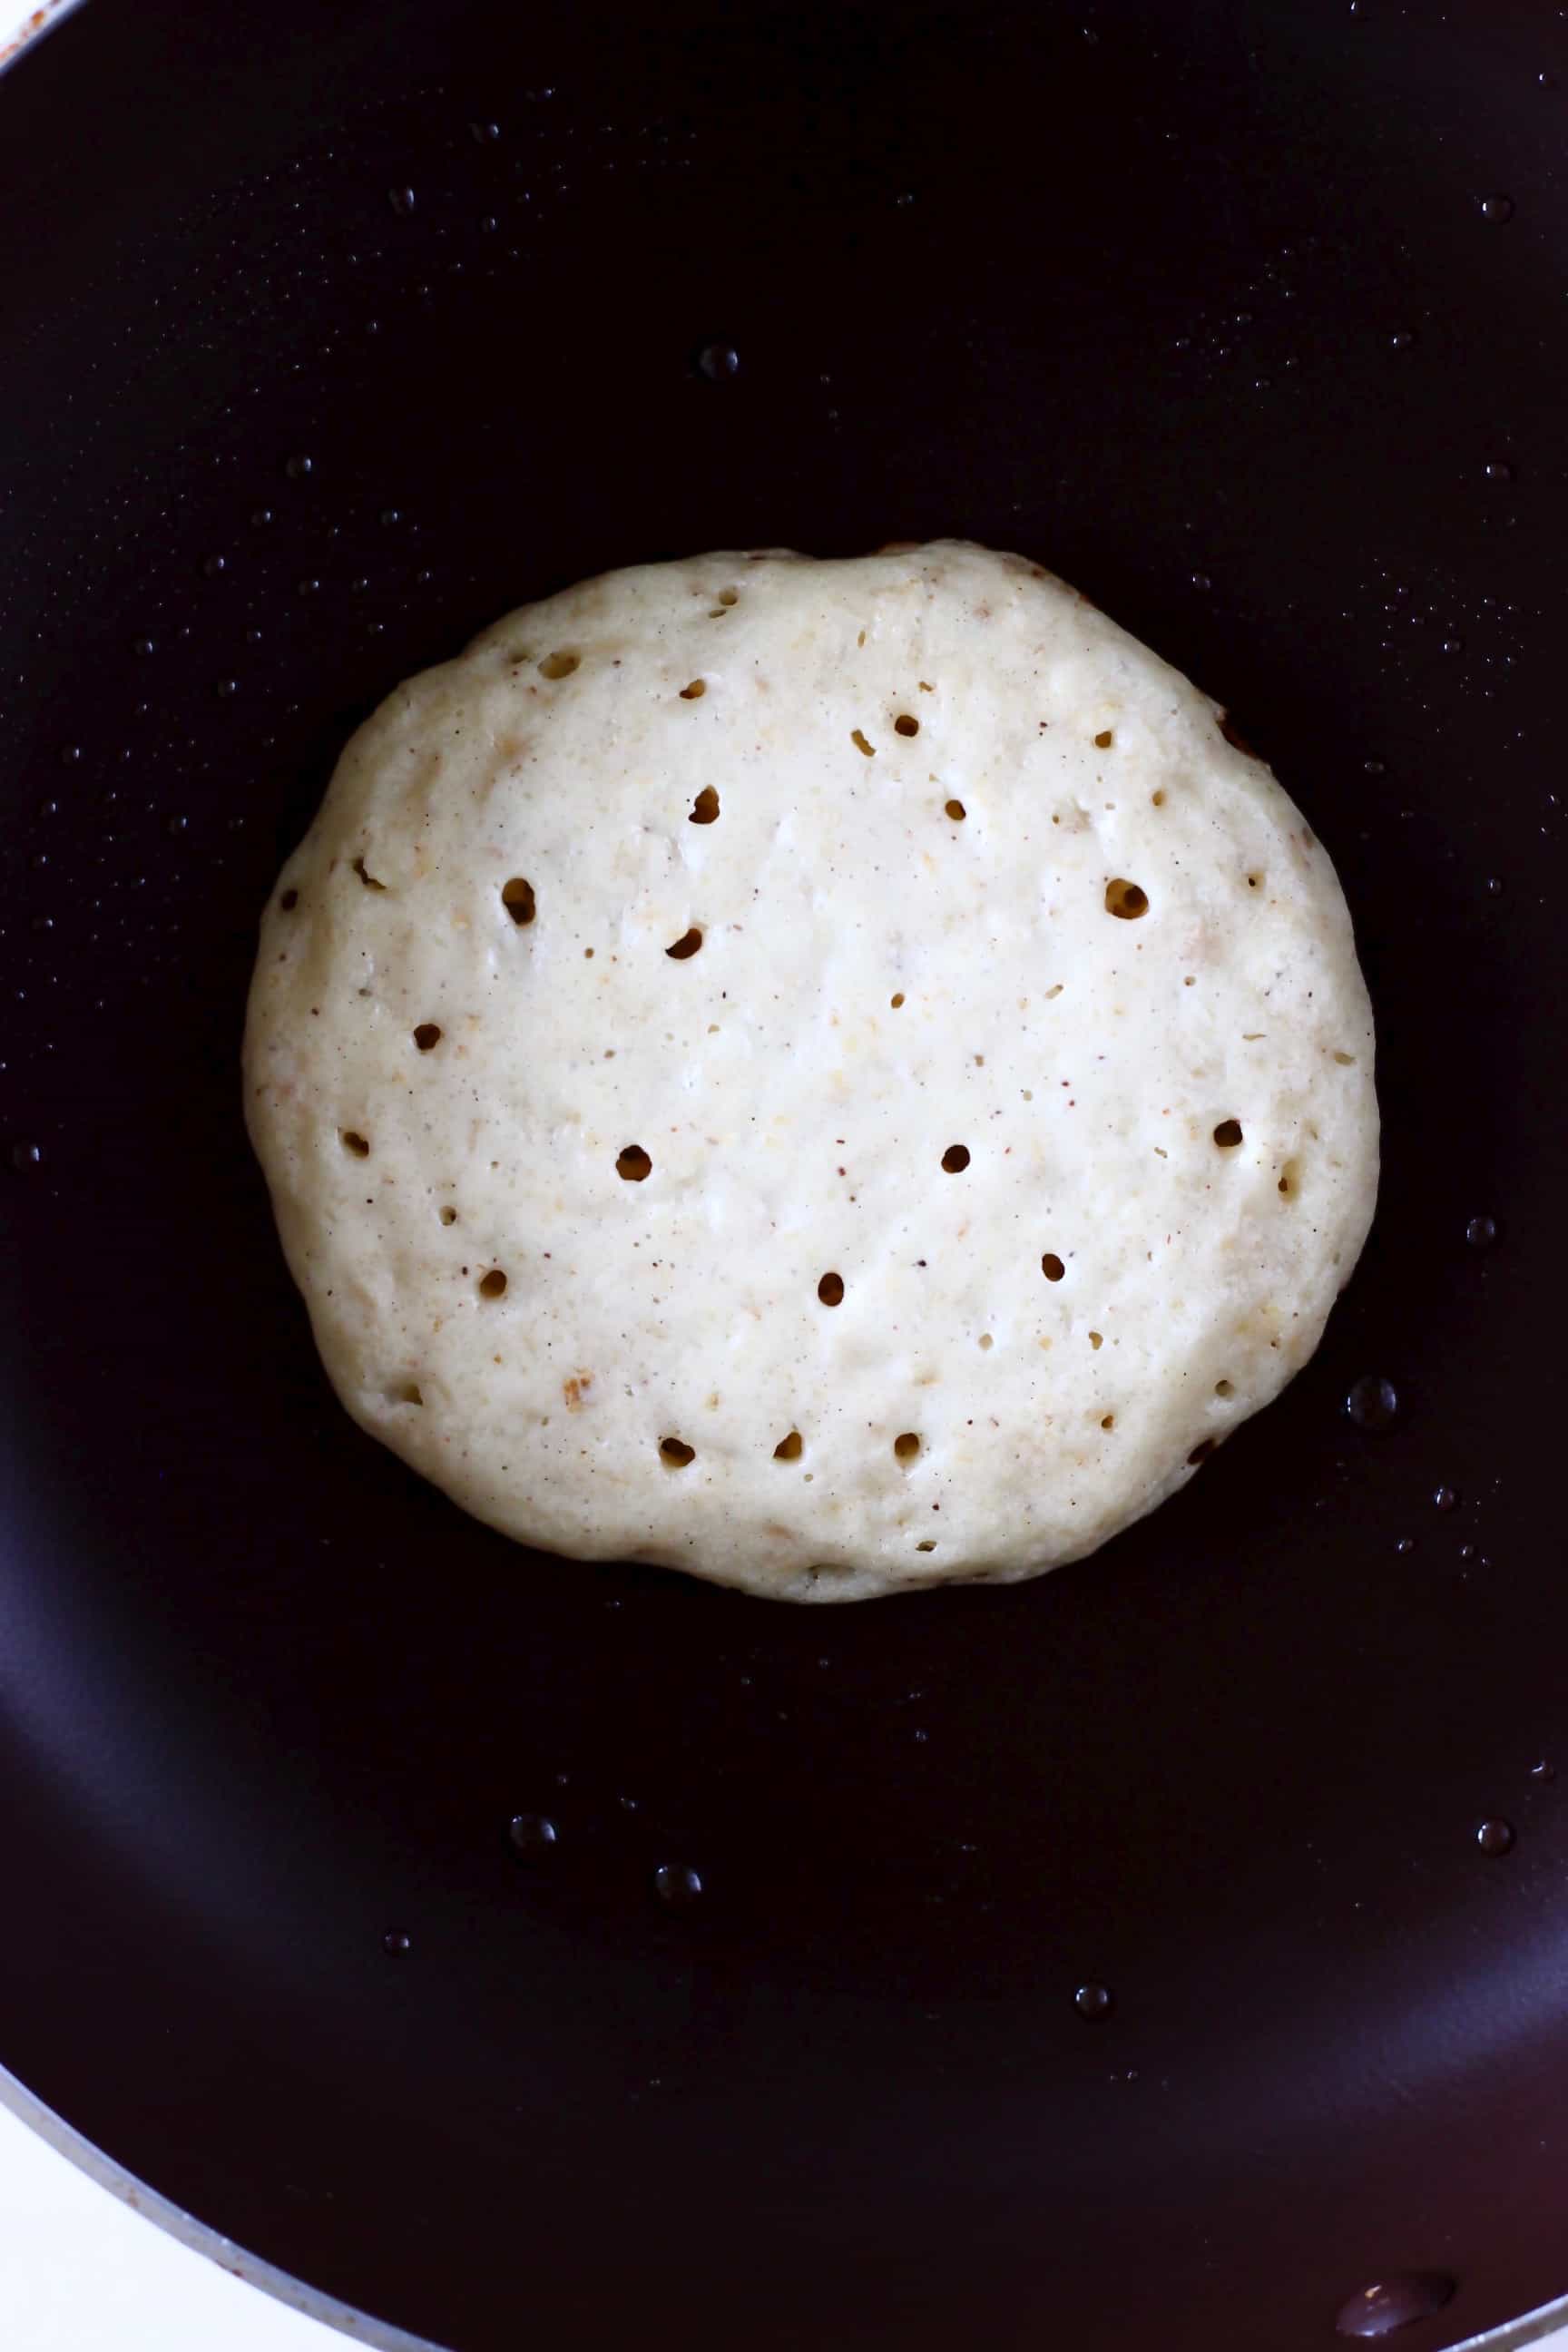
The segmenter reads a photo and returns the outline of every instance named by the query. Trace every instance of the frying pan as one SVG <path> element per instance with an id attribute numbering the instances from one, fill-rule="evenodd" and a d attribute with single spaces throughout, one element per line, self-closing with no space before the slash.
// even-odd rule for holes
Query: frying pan
<path id="1" fill-rule="evenodd" d="M 0 2062 L 118 2167 L 293 2278 L 457 2352 L 668 2337 L 696 2347 L 1221 2345 L 1301 2352 L 1403 2313 L 1420 2345 L 1447 2346 L 1568 2289 L 1568 1610 L 1562 1543 L 1564 865 L 1561 756 L 1568 30 L 1551 9 L 1489 0 L 779 8 L 141 3 L 74 15 L 0 93 L 0 1132 L 4 1138 Z M 1030 1585 L 795 1611 L 660 1574 L 530 1556 L 465 1518 L 355 1431 L 325 1389 L 241 1132 L 236 1053 L 258 910 L 353 724 L 394 684 L 512 605 L 609 565 L 730 544 L 837 551 L 945 532 L 1027 550 L 1200 679 L 1279 770 L 1341 868 L 1377 1010 L 1387 1160 L 1374 1237 L 1311 1368 L 1185 1494 L 1097 1558 Z"/>

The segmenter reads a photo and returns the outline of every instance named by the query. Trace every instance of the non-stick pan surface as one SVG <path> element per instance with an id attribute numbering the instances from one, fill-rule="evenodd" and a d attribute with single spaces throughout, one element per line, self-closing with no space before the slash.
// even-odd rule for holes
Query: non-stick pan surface
<path id="1" fill-rule="evenodd" d="M 1562 1065 L 1568 29 L 1543 7 L 1300 5 L 568 9 L 103 2 L 75 17 L 0 90 L 0 1099 L 5 1409 L 0 1612 L 0 2060 L 137 2175 L 287 2270 L 462 2352 L 658 2340 L 700 2347 L 1220 2345 L 1307 2352 L 1352 2294 L 1396 2272 L 1454 2283 L 1419 2341 L 1441 2346 L 1568 2288 L 1568 1607 L 1561 1526 L 1567 1139 Z M 1179 1499 L 1097 1559 L 1034 1584 L 823 1611 L 775 1607 L 657 1573 L 533 1558 L 462 1517 L 351 1427 L 321 1378 L 241 1130 L 236 1050 L 258 909 L 349 728 L 384 691 L 510 605 L 607 565 L 727 544 L 841 551 L 943 532 L 1018 548 L 1059 570 L 1228 703 L 1331 846 L 1354 910 L 1379 1019 L 1387 1166 L 1374 1239 L 1311 1369 Z M 1397 1391 L 1363 1427 L 1343 1408 L 1363 1380 Z"/>

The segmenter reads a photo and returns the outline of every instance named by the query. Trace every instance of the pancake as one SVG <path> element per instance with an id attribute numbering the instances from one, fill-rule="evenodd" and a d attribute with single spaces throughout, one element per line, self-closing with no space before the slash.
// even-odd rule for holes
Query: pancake
<path id="1" fill-rule="evenodd" d="M 457 657 L 401 687 L 354 737 L 265 912 L 244 1046 L 247 1119 L 328 1376 L 353 1416 L 472 1514 L 525 1542 L 576 1558 L 647 1559 L 780 1599 L 829 1602 L 958 1580 L 1018 1580 L 1088 1553 L 1157 1505 L 1308 1360 L 1366 1236 L 1377 1184 L 1373 1018 L 1330 856 L 1265 765 L 1229 738 L 1218 707 L 1058 580 L 1020 558 L 941 541 L 845 562 L 738 552 L 617 572 L 509 615 Z"/>

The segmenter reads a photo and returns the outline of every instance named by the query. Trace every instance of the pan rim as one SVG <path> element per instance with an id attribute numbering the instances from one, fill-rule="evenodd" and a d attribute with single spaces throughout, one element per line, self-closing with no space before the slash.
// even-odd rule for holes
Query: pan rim
<path id="1" fill-rule="evenodd" d="M 143 2182 L 42 2101 L 13 2073 L 0 2065 L 0 2105 L 89 2179 L 175 2241 L 280 2304 L 381 2352 L 446 2352 L 446 2347 L 350 2305 L 259 2257 Z"/>
<path id="2" fill-rule="evenodd" d="M 14 2074 L 0 2064 L 0 2105 L 89 2179 L 174 2239 L 281 2304 L 382 2352 L 447 2352 L 436 2340 L 416 2336 L 342 2302 L 253 2253 L 144 2183 L 42 2101 Z M 1455 2343 L 1449 2352 L 1524 2352 L 1568 2326 L 1567 2293 L 1517 2317 Z"/>

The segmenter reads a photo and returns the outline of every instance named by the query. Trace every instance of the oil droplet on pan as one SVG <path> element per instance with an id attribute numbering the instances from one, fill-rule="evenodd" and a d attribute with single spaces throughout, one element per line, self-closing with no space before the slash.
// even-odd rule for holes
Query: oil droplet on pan
<path id="1" fill-rule="evenodd" d="M 1512 198 L 1504 194 L 1493 194 L 1479 199 L 1479 207 L 1482 219 L 1492 224 L 1505 224 L 1514 216 L 1515 205 Z"/>
<path id="2" fill-rule="evenodd" d="M 698 1871 L 688 1865 L 664 1864 L 656 1868 L 653 1874 L 653 1887 L 658 1899 L 668 1908 L 678 1911 L 689 1909 L 696 1904 L 703 1892 L 703 1883 Z"/>
<path id="3" fill-rule="evenodd" d="M 1382 1432 L 1392 1426 L 1398 1414 L 1398 1393 L 1387 1379 L 1368 1375 L 1355 1381 L 1345 1399 L 1344 1412 L 1358 1427 L 1370 1432 Z"/>
<path id="4" fill-rule="evenodd" d="M 1114 2006 L 1114 1998 L 1110 1989 L 1102 1983 L 1090 1980 L 1079 1985 L 1074 1996 L 1074 2006 L 1080 2016 L 1092 2021 L 1102 2020 L 1110 2015 Z"/>
<path id="5" fill-rule="evenodd" d="M 721 341 L 714 341 L 703 346 L 698 355 L 697 365 L 700 373 L 710 382 L 719 382 L 733 378 L 739 373 L 740 355 L 734 346 Z"/>
<path id="6" fill-rule="evenodd" d="M 1434 2272 L 1395 2273 L 1365 2287 L 1346 2300 L 1335 2318 L 1336 2332 L 1348 2338 L 1373 2339 L 1394 2333 L 1415 2321 L 1432 2316 L 1452 2301 L 1457 2283 L 1450 2275 Z"/>
<path id="7" fill-rule="evenodd" d="M 558 1843 L 558 1826 L 548 1817 L 533 1813 L 520 1813 L 510 1819 L 509 1832 L 511 1843 L 519 1853 L 531 1857 L 546 1853 Z"/>
<path id="8" fill-rule="evenodd" d="M 399 1930 L 393 1930 L 384 1934 L 382 1939 L 382 1948 L 390 1957 L 402 1957 L 411 1949 L 411 1938 L 406 1933 Z"/>
<path id="9" fill-rule="evenodd" d="M 1482 1821 L 1476 1832 L 1476 1841 L 1482 1853 L 1490 1857 L 1503 1856 L 1512 1850 L 1516 1833 L 1511 1823 L 1499 1817 Z"/>
<path id="10" fill-rule="evenodd" d="M 1495 1220 L 1489 1216 L 1478 1216 L 1470 1219 L 1467 1224 L 1465 1237 L 1468 1244 L 1473 1248 L 1479 1250 L 1489 1248 L 1497 1240 L 1498 1227 Z"/>
<path id="11" fill-rule="evenodd" d="M 36 1142 L 17 1141 L 11 1146 L 9 1156 L 12 1167 L 18 1172 L 27 1172 L 40 1166 L 44 1159 L 43 1148 Z"/>

